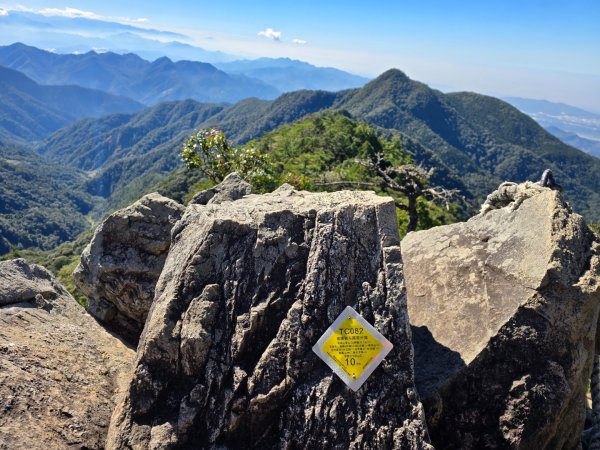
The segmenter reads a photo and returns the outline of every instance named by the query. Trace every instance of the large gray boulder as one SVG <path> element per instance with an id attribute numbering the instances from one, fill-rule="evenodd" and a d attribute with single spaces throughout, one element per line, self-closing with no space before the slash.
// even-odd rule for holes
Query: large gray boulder
<path id="1" fill-rule="evenodd" d="M 0 262 L 0 449 L 103 449 L 114 402 L 114 395 L 126 379 L 135 352 L 103 329 L 43 267 L 31 264 L 21 259 Z"/>
<path id="2" fill-rule="evenodd" d="M 112 214 L 97 228 L 91 241 L 82 254 L 80 263 L 73 273 L 77 287 L 88 297 L 89 305 L 88 312 L 131 342 L 137 342 L 145 321 L 153 299 L 155 286 L 161 272 L 169 250 L 171 228 L 182 216 L 186 208 L 176 202 L 153 192 L 145 196 L 130 206 Z"/>
<path id="3" fill-rule="evenodd" d="M 286 185 L 270 195 L 249 195 L 238 201 L 204 206 L 192 204 L 174 230 L 170 252 L 156 289 L 156 296 L 139 344 L 133 376 L 113 415 L 107 445 L 109 449 L 227 448 L 231 449 L 270 448 L 404 449 L 428 448 L 421 406 L 413 385 L 413 358 L 403 285 L 394 201 L 365 192 L 314 193 L 296 192 Z M 347 304 L 352 306 L 394 344 L 394 349 L 355 394 L 310 349 Z"/>
<path id="4" fill-rule="evenodd" d="M 578 447 L 584 420 L 584 407 L 595 344 L 600 297 L 598 245 L 581 216 L 573 213 L 558 192 L 530 183 L 520 185 L 506 184 L 488 198 L 482 213 L 466 222 L 408 234 L 401 244 L 407 288 L 409 314 L 413 331 L 417 388 L 423 399 L 433 443 L 439 448 L 460 449 L 574 449 Z"/>

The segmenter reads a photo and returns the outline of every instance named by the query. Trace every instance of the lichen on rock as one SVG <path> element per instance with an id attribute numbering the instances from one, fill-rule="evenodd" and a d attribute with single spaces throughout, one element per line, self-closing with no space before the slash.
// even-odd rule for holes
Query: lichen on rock
<path id="1" fill-rule="evenodd" d="M 247 196 L 240 200 L 208 205 L 191 205 L 173 231 L 171 248 L 156 290 L 156 295 L 139 346 L 132 378 L 113 415 L 107 448 L 290 448 L 367 448 L 390 449 L 429 448 L 421 405 L 414 388 L 411 337 L 406 308 L 394 201 L 365 192 L 306 193 L 284 186 L 272 194 Z M 393 343 L 393 350 L 357 393 L 350 390 L 310 349 L 347 304 L 352 306 Z"/>

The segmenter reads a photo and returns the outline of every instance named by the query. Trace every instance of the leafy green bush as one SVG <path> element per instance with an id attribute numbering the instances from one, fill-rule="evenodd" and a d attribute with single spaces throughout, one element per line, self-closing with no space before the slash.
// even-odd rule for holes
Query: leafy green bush
<path id="1" fill-rule="evenodd" d="M 355 121 L 345 112 L 325 111 L 281 127 L 241 147 L 231 146 L 223 132 L 215 129 L 199 130 L 185 142 L 181 155 L 188 169 L 199 169 L 211 182 L 194 183 L 194 187 L 207 189 L 210 184 L 219 182 L 229 173 L 234 171 L 251 183 L 258 192 L 268 191 L 283 183 L 288 183 L 299 189 L 312 190 L 335 190 L 343 188 L 367 189 L 393 196 L 398 208 L 399 228 L 402 235 L 409 231 L 454 222 L 459 212 L 457 207 L 444 208 L 422 198 L 433 198 L 441 192 L 429 186 L 429 172 L 414 164 L 411 156 L 403 147 L 399 137 L 384 140 L 372 126 Z M 193 192 L 184 197 L 189 198 Z"/>
<path id="2" fill-rule="evenodd" d="M 187 139 L 181 152 L 181 156 L 188 169 L 198 169 L 215 184 L 221 181 L 230 173 L 235 172 L 251 184 L 259 191 L 269 190 L 276 186 L 276 181 L 273 175 L 273 167 L 269 157 L 252 145 L 240 146 L 232 146 L 222 131 L 212 128 L 208 130 L 199 130 Z"/>

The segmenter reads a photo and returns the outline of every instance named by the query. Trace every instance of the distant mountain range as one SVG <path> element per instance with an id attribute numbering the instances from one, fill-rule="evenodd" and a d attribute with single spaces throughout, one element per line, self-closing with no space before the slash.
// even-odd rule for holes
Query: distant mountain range
<path id="1" fill-rule="evenodd" d="M 277 90 L 259 80 L 251 79 L 242 75 L 230 75 L 206 63 L 186 61 L 173 62 L 167 57 L 160 58 L 151 63 L 133 54 L 120 55 L 115 53 L 101 53 L 91 52 L 81 55 L 66 55 L 53 53 L 20 44 L 14 44 L 6 47 L 0 47 L 0 64 L 22 72 L 40 84 L 73 84 L 131 98 L 147 105 L 153 105 L 164 100 L 182 100 L 190 98 L 205 102 L 234 102 L 247 97 L 274 98 L 279 94 Z"/>
<path id="2" fill-rule="evenodd" d="M 179 33 L 145 28 L 129 24 L 124 24 L 112 21 L 82 17 L 67 17 L 56 15 L 45 15 L 31 11 L 5 10 L 0 9 L 0 45 L 7 45 L 16 42 L 25 42 L 30 45 L 60 53 L 86 53 L 91 50 L 104 51 L 112 51 L 119 54 L 134 53 L 150 61 L 165 56 L 175 60 L 183 60 L 202 61 L 210 63 L 232 61 L 240 57 L 217 51 L 210 51 L 185 43 L 188 37 Z"/>
<path id="3" fill-rule="evenodd" d="M 352 88 L 360 87 L 367 83 L 369 79 L 355 75 L 333 68 L 322 68 L 303 62 L 286 58 L 261 58 L 254 60 L 243 60 L 214 64 L 224 72 L 239 74 L 258 79 L 276 88 L 281 92 L 289 92 L 304 89 L 334 91 Z"/>
<path id="4" fill-rule="evenodd" d="M 192 99 L 202 102 L 233 103 L 245 98 L 254 97 L 264 99 L 274 99 L 282 92 L 306 88 L 315 89 L 338 90 L 361 86 L 368 80 L 336 69 L 316 67 L 299 61 L 265 58 L 254 61 L 236 61 L 223 66 L 225 71 L 207 63 L 192 61 L 173 61 L 166 57 L 162 57 L 152 62 L 147 61 L 134 54 L 100 53 L 92 51 L 82 54 L 59 54 L 17 43 L 0 48 L 0 64 L 23 73 L 37 82 L 44 85 L 71 84 L 104 91 L 112 94 L 126 96 L 147 105 L 153 105 L 162 101 Z"/>
<path id="5" fill-rule="evenodd" d="M 600 158 L 600 115 L 562 103 L 555 103 L 544 100 L 538 100 L 515 97 L 509 97 L 503 99 L 533 118 L 542 126 L 568 144 L 585 151 Z"/>
<path id="6" fill-rule="evenodd" d="M 117 112 L 134 112 L 143 109 L 144 105 L 125 97 L 112 95 L 101 91 L 75 86 L 41 86 L 17 71 L 0 66 L 0 137 L 6 141 L 26 142 L 40 140 L 55 131 L 85 117 L 98 117 Z"/>
<path id="7" fill-rule="evenodd" d="M 550 125 L 545 127 L 546 130 L 567 144 L 584 151 L 589 154 L 595 156 L 596 158 L 600 158 L 600 140 L 586 139 L 573 132 L 568 132 L 555 126 Z"/>

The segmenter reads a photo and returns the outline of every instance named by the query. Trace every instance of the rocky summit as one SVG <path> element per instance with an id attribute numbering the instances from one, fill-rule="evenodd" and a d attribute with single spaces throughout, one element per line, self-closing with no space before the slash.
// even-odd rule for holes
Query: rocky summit
<path id="1" fill-rule="evenodd" d="M 579 447 L 584 418 L 584 405 L 594 354 L 600 298 L 600 264 L 598 243 L 580 216 L 572 212 L 559 192 L 531 183 L 520 184 L 506 183 L 489 196 L 481 214 L 466 222 L 408 234 L 401 243 L 415 353 L 415 373 L 418 390 L 424 400 L 429 427 L 434 445 L 441 449 L 574 449 Z"/>
<path id="2" fill-rule="evenodd" d="M 114 402 L 114 395 L 121 385 L 135 352 L 103 329 L 44 268 L 18 259 L 0 262 L 0 450 L 27 449 L 103 449 Z"/>
<path id="3" fill-rule="evenodd" d="M 17 448 L 164 449 L 420 449 L 580 449 L 587 389 L 596 348 L 600 300 L 600 244 L 582 219 L 564 201 L 561 193 L 536 183 L 505 183 L 489 196 L 480 214 L 466 222 L 408 234 L 399 247 L 395 201 L 367 192 L 315 193 L 296 191 L 286 184 L 271 194 L 253 195 L 239 177 L 229 177 L 223 184 L 198 196 L 188 208 L 154 193 L 109 217 L 97 230 L 76 271 L 77 282 L 89 296 L 96 321 L 82 309 L 48 271 L 19 259 L 0 263 L 0 450 Z M 348 305 L 394 345 L 391 351 L 356 392 L 345 384 L 312 349 Z M 137 355 L 115 335 L 138 341 Z"/>
<path id="4" fill-rule="evenodd" d="M 394 203 L 392 199 L 363 192 L 310 193 L 296 191 L 285 185 L 271 194 L 246 196 L 239 200 L 206 205 L 191 205 L 173 230 L 170 252 L 157 285 L 155 298 L 141 337 L 131 379 L 114 412 L 106 448 L 160 449 L 165 448 L 261 448 L 412 449 L 429 448 L 421 405 L 414 388 L 411 344 Z M 358 392 L 351 391 L 312 350 L 313 345 L 347 305 L 352 306 L 394 345 L 393 349 Z"/>

